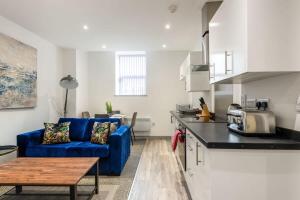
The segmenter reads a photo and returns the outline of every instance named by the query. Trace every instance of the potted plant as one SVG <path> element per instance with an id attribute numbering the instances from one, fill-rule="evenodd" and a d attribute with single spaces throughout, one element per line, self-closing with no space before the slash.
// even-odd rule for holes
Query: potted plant
<path id="1" fill-rule="evenodd" d="M 106 107 L 107 114 L 111 114 L 112 112 L 112 106 L 111 102 L 108 101 L 105 103 Z"/>

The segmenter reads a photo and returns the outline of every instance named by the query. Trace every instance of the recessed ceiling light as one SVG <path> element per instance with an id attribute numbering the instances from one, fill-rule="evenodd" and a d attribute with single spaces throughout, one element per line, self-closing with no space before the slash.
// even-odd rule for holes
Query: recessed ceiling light
<path id="1" fill-rule="evenodd" d="M 165 29 L 169 30 L 171 27 L 171 25 L 170 24 L 166 24 L 165 27 Z"/>
<path id="2" fill-rule="evenodd" d="M 162 48 L 166 48 L 167 46 L 168 45 L 164 44 L 163 43 Z"/>
<path id="3" fill-rule="evenodd" d="M 83 28 L 84 30 L 88 30 L 90 28 L 86 25 L 84 25 Z"/>
<path id="4" fill-rule="evenodd" d="M 102 46 L 102 49 L 106 49 L 107 47 L 104 43 Z"/>

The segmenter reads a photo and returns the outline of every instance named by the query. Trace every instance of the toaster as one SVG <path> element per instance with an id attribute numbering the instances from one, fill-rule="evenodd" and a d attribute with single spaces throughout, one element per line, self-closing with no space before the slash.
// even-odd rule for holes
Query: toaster
<path id="1" fill-rule="evenodd" d="M 228 118 L 228 129 L 234 132 L 245 135 L 269 135 L 276 134 L 276 123 L 275 116 L 272 111 L 250 110 L 234 109 L 230 109 L 227 114 Z"/>

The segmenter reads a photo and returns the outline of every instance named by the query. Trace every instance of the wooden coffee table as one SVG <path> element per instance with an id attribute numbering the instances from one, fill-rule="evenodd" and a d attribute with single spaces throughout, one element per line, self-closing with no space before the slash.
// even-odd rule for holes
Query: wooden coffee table
<path id="1" fill-rule="evenodd" d="M 16 186 L 16 193 L 19 194 L 22 192 L 22 186 L 68 186 L 70 189 L 70 200 L 77 200 L 77 185 L 81 179 L 85 176 L 90 169 L 95 165 L 97 166 L 97 172 L 95 176 L 95 187 L 93 191 L 92 190 L 91 198 L 95 192 L 97 195 L 99 191 L 99 184 L 98 180 L 99 176 L 99 158 L 18 158 L 14 160 L 0 165 L 0 186 Z"/>

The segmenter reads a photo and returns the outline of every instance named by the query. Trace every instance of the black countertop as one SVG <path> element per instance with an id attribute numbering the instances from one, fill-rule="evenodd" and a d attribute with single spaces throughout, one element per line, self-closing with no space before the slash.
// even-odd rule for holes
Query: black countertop
<path id="1" fill-rule="evenodd" d="M 227 129 L 227 123 L 220 119 L 217 119 L 216 122 L 211 121 L 208 123 L 199 121 L 198 123 L 194 122 L 188 122 L 188 120 L 184 120 L 189 117 L 180 114 L 174 111 L 171 111 L 171 114 L 183 125 L 191 132 L 195 135 L 196 138 L 204 144 L 207 148 L 226 149 L 262 149 L 293 150 L 300 150 L 300 139 L 293 137 L 289 134 L 285 133 L 279 133 L 275 136 L 261 137 L 252 137 L 239 135 Z"/>

